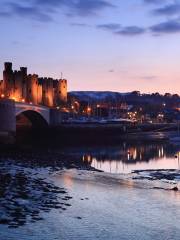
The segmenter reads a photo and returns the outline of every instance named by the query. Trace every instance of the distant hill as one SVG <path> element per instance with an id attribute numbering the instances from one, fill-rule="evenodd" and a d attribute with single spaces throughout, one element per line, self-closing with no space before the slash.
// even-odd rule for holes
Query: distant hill
<path id="1" fill-rule="evenodd" d="M 146 94 L 142 94 L 138 91 L 129 92 L 125 93 L 116 92 L 108 91 L 73 91 L 68 93 L 68 94 L 70 98 L 74 98 L 79 101 L 94 102 L 114 102 L 118 101 L 125 102 L 131 105 L 139 105 L 152 104 L 156 105 L 165 103 L 169 106 L 179 106 L 180 104 L 180 99 L 179 95 L 175 94 L 172 95 L 168 93 L 162 95 L 158 93 Z"/>
<path id="2" fill-rule="evenodd" d="M 132 93 L 123 93 L 107 91 L 73 91 L 68 93 L 70 97 L 75 97 L 77 99 L 81 101 L 111 101 L 121 99 L 126 96 Z"/>

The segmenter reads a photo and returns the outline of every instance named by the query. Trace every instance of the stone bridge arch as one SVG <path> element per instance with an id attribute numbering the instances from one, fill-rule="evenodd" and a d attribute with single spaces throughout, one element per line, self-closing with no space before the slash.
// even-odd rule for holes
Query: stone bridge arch
<path id="1" fill-rule="evenodd" d="M 49 125 L 50 123 L 50 115 L 49 111 L 50 111 L 48 108 L 41 106 L 32 105 L 28 104 L 21 103 L 17 103 L 15 104 L 16 110 L 16 118 L 22 116 L 28 119 L 31 123 L 33 127 L 41 127 L 41 128 Z"/>

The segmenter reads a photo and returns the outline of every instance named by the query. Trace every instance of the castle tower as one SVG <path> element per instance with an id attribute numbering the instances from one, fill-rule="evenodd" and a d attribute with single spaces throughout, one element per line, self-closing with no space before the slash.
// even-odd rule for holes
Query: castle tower
<path id="1" fill-rule="evenodd" d="M 38 104 L 38 84 L 39 86 L 38 81 L 38 75 L 34 74 L 32 75 L 28 75 L 27 84 L 27 100 L 29 103 Z"/>
<path id="2" fill-rule="evenodd" d="M 27 86 L 27 68 L 23 67 L 21 67 L 19 71 L 14 71 L 13 77 L 14 81 L 14 99 L 17 101 L 22 102 L 20 101 L 24 101 L 26 100 Z"/>
<path id="3" fill-rule="evenodd" d="M 0 96 L 4 96 L 3 82 L 3 80 L 0 80 Z"/>
<path id="4" fill-rule="evenodd" d="M 27 100 L 27 79 L 28 81 L 27 74 L 27 68 L 25 67 L 21 67 L 20 69 L 22 77 L 22 99 Z"/>
<path id="5" fill-rule="evenodd" d="M 67 80 L 65 79 L 61 79 L 59 80 L 58 89 L 58 99 L 60 103 L 66 103 L 67 101 Z"/>
<path id="6" fill-rule="evenodd" d="M 50 107 L 53 107 L 54 103 L 54 97 L 53 99 L 54 94 L 53 87 L 53 79 L 51 78 L 40 78 L 42 79 L 38 79 L 42 82 L 42 99 L 43 105 Z"/>
<path id="7" fill-rule="evenodd" d="M 3 80 L 3 91 L 5 96 L 9 98 L 13 98 L 14 92 L 14 87 L 15 89 L 13 76 L 12 63 L 10 62 L 6 62 L 4 63 Z"/>

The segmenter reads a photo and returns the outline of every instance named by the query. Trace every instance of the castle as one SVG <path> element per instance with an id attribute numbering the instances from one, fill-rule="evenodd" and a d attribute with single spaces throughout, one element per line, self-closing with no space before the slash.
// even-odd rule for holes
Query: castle
<path id="1" fill-rule="evenodd" d="M 43 105 L 49 107 L 57 107 L 67 102 L 67 80 L 65 79 L 55 80 L 51 78 L 40 78 L 35 74 L 27 74 L 27 67 L 22 67 L 17 71 L 12 71 L 12 63 L 6 62 L 4 64 L 3 79 L 0 83 L 0 94 L 1 98 L 6 98 L 13 99 L 17 102 L 24 102 L 37 105 Z"/>

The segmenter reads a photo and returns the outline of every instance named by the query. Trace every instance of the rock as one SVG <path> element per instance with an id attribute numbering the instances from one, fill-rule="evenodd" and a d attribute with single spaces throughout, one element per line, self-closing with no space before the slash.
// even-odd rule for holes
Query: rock
<path id="1" fill-rule="evenodd" d="M 179 190 L 177 186 L 173 188 L 170 190 L 177 191 Z"/>

